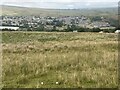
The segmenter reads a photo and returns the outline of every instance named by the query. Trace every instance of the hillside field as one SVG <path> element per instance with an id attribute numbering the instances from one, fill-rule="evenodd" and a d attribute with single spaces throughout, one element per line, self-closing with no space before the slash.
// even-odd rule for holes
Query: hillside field
<path id="1" fill-rule="evenodd" d="M 43 16 L 41 17 L 45 16 L 43 17 L 48 16 L 52 16 L 56 17 L 63 16 L 79 16 L 83 15 L 89 17 L 102 16 L 107 18 L 111 18 L 117 20 L 118 20 L 118 8 L 116 7 L 106 8 L 102 8 L 86 9 L 50 9 L 38 8 L 34 8 L 20 7 L 14 6 L 0 5 L 1 10 L 0 11 L 1 15 L 16 16 L 31 16 L 29 15 L 38 16 Z"/>
<path id="2" fill-rule="evenodd" d="M 3 57 L 2 61 L 3 71 L 2 76 L 3 74 L 3 81 L 4 87 L 11 88 L 45 88 L 92 88 L 90 87 L 105 88 L 107 87 L 112 88 L 116 88 L 118 85 L 117 69 L 118 51 L 118 45 L 117 34 L 103 33 L 102 34 L 98 33 L 84 33 L 78 32 L 80 33 L 72 32 L 21 32 L 23 31 L 19 32 L 15 31 L 17 32 L 3 32 L 1 33 L 2 37 L 2 52 Z"/>

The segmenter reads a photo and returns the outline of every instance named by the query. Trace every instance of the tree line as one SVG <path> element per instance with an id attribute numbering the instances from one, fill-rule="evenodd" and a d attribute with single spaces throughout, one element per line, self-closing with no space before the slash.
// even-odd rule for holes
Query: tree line
<path id="1" fill-rule="evenodd" d="M 109 33 L 114 33 L 117 29 L 118 28 L 114 29 L 102 29 L 102 30 L 99 28 L 95 28 L 89 29 L 91 28 L 85 28 L 73 25 L 70 26 L 69 24 L 66 29 L 61 30 L 57 30 L 55 25 L 54 27 L 53 25 L 53 29 L 47 29 L 43 27 L 45 26 L 42 25 L 37 28 L 19 28 L 18 30 L 10 29 L 5 28 L 7 29 L 2 29 L 2 31 L 38 31 L 43 32 L 41 31 L 52 32 L 71 32 L 75 31 L 80 32 L 100 32 L 101 31 Z"/>

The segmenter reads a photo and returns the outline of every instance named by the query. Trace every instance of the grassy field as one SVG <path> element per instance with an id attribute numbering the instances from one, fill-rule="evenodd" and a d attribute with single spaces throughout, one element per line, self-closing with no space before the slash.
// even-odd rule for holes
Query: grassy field
<path id="1" fill-rule="evenodd" d="M 118 44 L 117 39 L 117 34 L 109 34 L 105 33 L 101 34 L 97 33 L 75 33 L 69 32 L 65 33 L 49 32 L 2 32 L 2 41 L 3 59 L 2 64 L 3 62 L 3 81 L 4 87 L 11 87 L 36 88 L 88 88 L 95 87 L 99 88 L 106 87 L 116 87 L 118 86 L 117 81 L 117 66 L 118 52 L 117 48 Z M 58 82 L 57 84 L 55 83 Z"/>

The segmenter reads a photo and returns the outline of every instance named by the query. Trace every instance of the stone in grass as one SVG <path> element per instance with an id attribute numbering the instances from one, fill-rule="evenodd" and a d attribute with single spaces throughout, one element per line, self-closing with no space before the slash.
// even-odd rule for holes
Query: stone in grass
<path id="1" fill-rule="evenodd" d="M 42 85 L 45 83 L 41 82 Z"/>
<path id="2" fill-rule="evenodd" d="M 56 82 L 56 84 L 59 84 L 59 82 Z"/>

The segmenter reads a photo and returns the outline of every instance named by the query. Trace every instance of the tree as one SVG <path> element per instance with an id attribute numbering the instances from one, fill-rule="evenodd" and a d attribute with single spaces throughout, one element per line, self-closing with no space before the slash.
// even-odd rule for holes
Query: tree
<path id="1" fill-rule="evenodd" d="M 51 31 L 57 31 L 56 28 L 55 24 L 53 27 L 53 30 Z"/>
<path id="2" fill-rule="evenodd" d="M 100 32 L 101 31 L 100 28 L 93 28 L 93 32 Z"/>
<path id="3" fill-rule="evenodd" d="M 85 32 L 85 28 L 79 27 L 78 30 L 78 32 Z"/>
<path id="4" fill-rule="evenodd" d="M 100 16 L 94 16 L 96 17 L 92 17 L 91 20 L 92 21 L 101 21 L 102 20 Z"/>
<path id="5" fill-rule="evenodd" d="M 103 32 L 112 33 L 113 33 L 117 30 L 113 29 L 104 29 Z"/>

